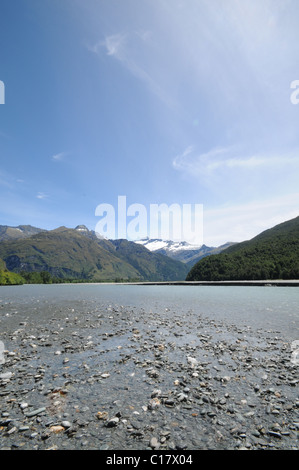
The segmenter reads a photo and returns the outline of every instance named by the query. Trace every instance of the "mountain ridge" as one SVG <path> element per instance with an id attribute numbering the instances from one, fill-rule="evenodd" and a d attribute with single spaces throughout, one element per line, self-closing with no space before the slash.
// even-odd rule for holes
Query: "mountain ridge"
<path id="1" fill-rule="evenodd" d="M 22 238 L 26 238 L 38 233 L 39 233 L 45 230 L 29 225 L 20 225 L 15 227 L 4 225 L 0 225 L 0 241 L 2 241 Z"/>
<path id="2" fill-rule="evenodd" d="M 109 240 L 88 229 L 85 225 L 79 225 L 73 229 L 62 226 L 52 230 L 44 230 L 28 225 L 21 225 L 16 227 L 0 226 L 0 269 L 18 273 L 23 271 L 32 272 L 36 271 L 41 272 L 47 271 L 58 278 L 70 278 L 94 281 L 154 281 L 158 282 L 187 280 L 196 281 L 283 279 L 292 279 L 299 278 L 299 217 L 284 222 L 262 232 L 253 238 L 239 243 L 230 243 L 217 247 L 196 247 L 184 242 L 165 241 L 158 239 L 145 239 L 135 242 L 124 239 L 116 240 Z"/>
<path id="3" fill-rule="evenodd" d="M 173 259 L 180 261 L 186 264 L 191 268 L 195 264 L 201 259 L 212 254 L 216 254 L 221 252 L 231 246 L 235 244 L 234 242 L 228 242 L 225 244 L 218 247 L 211 247 L 204 245 L 206 244 L 196 246 L 192 245 L 185 241 L 179 242 L 175 242 L 170 240 L 154 239 L 145 238 L 134 242 L 138 244 L 141 244 L 150 250 L 150 251 L 166 255 Z"/>
<path id="4" fill-rule="evenodd" d="M 299 279 L 299 216 L 284 222 L 262 232 L 252 239 L 237 244 L 228 248 L 223 252 L 201 260 L 193 266 L 185 280 L 192 281 L 252 280 L 273 279 Z"/>
<path id="5" fill-rule="evenodd" d="M 98 281 L 130 280 L 147 281 L 183 280 L 189 271 L 184 264 L 171 259 L 163 255 L 151 253 L 146 248 L 137 246 L 133 242 L 123 241 L 118 243 L 98 237 L 93 231 L 89 231 L 86 226 L 80 225 L 73 229 L 62 226 L 52 230 L 44 230 L 40 229 L 32 235 L 25 236 L 19 231 L 13 234 L 13 238 L 9 240 L 5 239 L 0 242 L 0 257 L 4 262 L 8 270 L 15 273 L 28 272 L 38 272 L 47 271 L 53 276 L 60 278 L 69 278 Z M 134 252 L 139 251 L 138 256 Z"/>

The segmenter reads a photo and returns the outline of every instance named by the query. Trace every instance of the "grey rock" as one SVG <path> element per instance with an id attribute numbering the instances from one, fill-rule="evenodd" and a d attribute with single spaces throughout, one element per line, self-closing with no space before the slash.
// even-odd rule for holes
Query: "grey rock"
<path id="1" fill-rule="evenodd" d="M 11 372 L 8 372 L 0 374 L 0 379 L 3 380 L 8 380 L 12 377 L 13 373 Z"/>
<path id="2" fill-rule="evenodd" d="M 156 437 L 152 437 L 150 440 L 150 447 L 154 449 L 157 449 L 160 445 L 158 439 Z"/>
<path id="3" fill-rule="evenodd" d="M 65 429 L 66 427 L 66 429 L 71 427 L 72 425 L 69 421 L 65 420 L 66 421 L 62 421 L 61 424 Z"/>
<path id="4" fill-rule="evenodd" d="M 41 408 L 31 411 L 25 413 L 25 416 L 28 417 L 32 417 L 40 414 L 46 411 L 46 408 L 45 407 L 41 407 Z"/>

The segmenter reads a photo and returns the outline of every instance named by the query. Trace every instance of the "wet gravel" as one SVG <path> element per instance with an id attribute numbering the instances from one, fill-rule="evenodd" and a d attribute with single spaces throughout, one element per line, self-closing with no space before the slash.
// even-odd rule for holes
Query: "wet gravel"
<path id="1" fill-rule="evenodd" d="M 70 300 L 63 303 L 32 303 L 32 309 L 5 302 L 0 307 L 0 338 L 4 345 L 3 359 L 0 363 L 0 450 L 84 449 L 89 450 L 220 450 L 224 449 L 243 450 L 267 449 L 298 450 L 299 408 L 298 383 L 298 364 L 291 360 L 294 353 L 291 342 L 275 331 L 235 325 L 225 321 L 212 319 L 192 310 L 181 312 L 158 303 L 156 310 L 95 301 L 78 301 Z"/>

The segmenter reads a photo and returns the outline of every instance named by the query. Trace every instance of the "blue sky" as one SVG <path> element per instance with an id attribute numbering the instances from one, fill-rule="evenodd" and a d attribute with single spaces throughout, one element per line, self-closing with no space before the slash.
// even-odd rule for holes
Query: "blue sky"
<path id="1" fill-rule="evenodd" d="M 204 204 L 204 243 L 217 246 L 228 241 L 243 241 L 279 223 L 299 215 L 299 132 L 299 106 L 291 103 L 291 83 L 299 78 L 299 12 L 296 0 L 0 0 L 0 79 L 5 85 L 5 104 L 0 106 L 0 225 L 29 224 L 48 229 L 64 225 L 72 227 L 83 223 L 93 230 L 98 221 L 94 211 L 101 202 L 116 206 L 119 194 L 127 197 L 128 204 Z"/>

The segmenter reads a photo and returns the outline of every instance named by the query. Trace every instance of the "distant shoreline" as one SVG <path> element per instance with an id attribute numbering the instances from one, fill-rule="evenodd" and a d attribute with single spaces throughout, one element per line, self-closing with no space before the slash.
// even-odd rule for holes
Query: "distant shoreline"
<path id="1" fill-rule="evenodd" d="M 125 282 L 96 282 L 60 283 L 55 285 L 65 285 L 69 284 L 74 285 L 80 285 L 84 284 L 89 285 L 142 285 L 147 286 L 156 285 L 191 286 L 256 286 L 266 286 L 273 287 L 271 286 L 290 287 L 299 287 L 299 280 L 251 280 L 244 280 L 239 281 L 147 281 Z"/>
<path id="2" fill-rule="evenodd" d="M 43 284 L 33 283 L 25 283 L 21 285 L 74 285 L 72 286 L 81 285 L 134 285 L 151 286 L 156 285 L 167 286 L 165 285 L 174 286 L 254 286 L 277 287 L 299 287 L 299 280 L 241 280 L 239 281 L 235 280 L 230 281 L 229 280 L 225 281 L 147 281 L 125 282 L 111 282 L 107 281 L 103 282 L 72 282 L 50 283 Z M 3 285 L 0 285 L 0 287 L 11 287 Z"/>
<path id="3" fill-rule="evenodd" d="M 247 280 L 242 281 L 174 281 L 166 282 L 168 281 L 162 282 L 139 282 L 133 284 L 141 285 L 186 285 L 193 286 L 197 285 L 218 286 L 275 286 L 280 286 L 284 287 L 288 286 L 293 287 L 299 287 L 299 280 L 252 280 L 254 281 Z M 132 284 L 134 283 L 126 283 L 128 284 Z"/>

